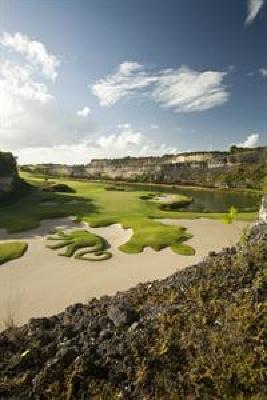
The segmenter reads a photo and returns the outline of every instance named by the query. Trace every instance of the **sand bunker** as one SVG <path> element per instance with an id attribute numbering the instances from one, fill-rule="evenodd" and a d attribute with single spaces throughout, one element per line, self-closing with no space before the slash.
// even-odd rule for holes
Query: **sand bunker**
<path id="1" fill-rule="evenodd" d="M 167 202 L 174 201 L 177 197 L 177 196 L 169 194 L 162 194 L 164 195 L 160 195 L 153 198 L 154 201 L 162 202 L 160 201 Z"/>
<path id="2" fill-rule="evenodd" d="M 0 267 L 0 322 L 4 322 L 9 314 L 13 315 L 15 322 L 21 324 L 26 322 L 29 318 L 49 315 L 60 312 L 71 303 L 80 302 L 85 302 L 92 297 L 114 294 L 118 291 L 125 290 L 139 283 L 164 278 L 176 271 L 199 261 L 212 250 L 219 250 L 236 242 L 246 223 L 236 222 L 230 225 L 225 225 L 218 221 L 203 219 L 190 221 L 186 220 L 165 220 L 160 222 L 180 225 L 187 228 L 195 236 L 187 242 L 196 249 L 196 255 L 189 257 L 177 255 L 168 248 L 157 253 L 151 249 L 145 249 L 143 253 L 130 255 L 120 252 L 117 248 L 132 236 L 131 228 L 126 230 L 117 224 L 103 228 L 88 228 L 93 232 L 105 238 L 109 244 L 114 257 L 109 260 L 98 263 L 81 261 L 70 258 L 60 257 L 53 251 L 46 247 L 46 235 L 56 229 L 84 229 L 87 224 L 77 224 L 70 218 L 48 221 L 43 221 L 40 227 L 31 231 L 14 234 L 7 234 L 4 230 L 0 230 L 0 240 L 23 240 L 28 242 L 29 246 L 28 252 L 20 259 L 8 262 Z"/>

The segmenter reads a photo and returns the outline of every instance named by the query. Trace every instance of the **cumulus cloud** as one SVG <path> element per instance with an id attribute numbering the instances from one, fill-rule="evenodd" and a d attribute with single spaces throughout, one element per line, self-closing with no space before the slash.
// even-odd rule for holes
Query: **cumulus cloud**
<path id="1" fill-rule="evenodd" d="M 37 149 L 23 149 L 17 152 L 20 163 L 39 162 L 52 162 L 72 164 L 79 162 L 85 164 L 89 162 L 93 158 L 118 158 L 128 156 L 145 156 L 154 155 L 154 156 L 166 154 L 177 153 L 177 148 L 158 143 L 144 133 L 134 129 L 130 124 L 119 124 L 117 132 L 109 134 L 104 134 L 94 138 L 80 143 L 68 145 L 58 145 L 51 148 L 46 147 Z"/>
<path id="2" fill-rule="evenodd" d="M 198 72 L 185 67 L 183 67 L 177 70 L 170 70 L 165 72 L 160 78 L 152 94 L 155 101 L 164 107 L 171 108 L 178 112 L 183 112 L 204 111 L 223 104 L 228 100 L 229 95 L 223 84 L 223 80 L 227 73 L 212 71 Z"/>
<path id="3" fill-rule="evenodd" d="M 267 68 L 260 68 L 258 71 L 262 76 L 263 77 L 267 77 Z"/>
<path id="4" fill-rule="evenodd" d="M 122 157 L 126 155 L 133 155 L 137 156 L 153 154 L 155 155 L 173 152 L 177 149 L 157 143 L 142 132 L 135 129 L 128 123 L 119 123 L 115 132 L 108 134 L 102 134 L 98 135 L 89 117 L 90 109 L 86 106 L 74 113 L 69 112 L 60 107 L 56 97 L 53 93 L 53 80 L 57 77 L 50 72 L 51 82 L 44 79 L 48 73 L 35 75 L 43 65 L 41 59 L 27 53 L 23 50 L 17 50 L 25 55 L 26 61 L 23 65 L 10 60 L 0 61 L 0 126 L 1 148 L 5 150 L 12 150 L 19 158 L 19 163 L 40 162 L 88 163 L 91 158 L 114 157 Z M 143 69 L 138 63 L 124 63 L 117 71 L 126 78 L 132 76 Z M 8 36 L 2 36 L 5 38 L 3 46 L 20 49 Z M 152 79 L 143 75 L 146 81 Z M 146 84 L 138 82 L 138 87 Z"/>
<path id="5" fill-rule="evenodd" d="M 6 60 L 0 63 L 0 127 L 1 149 L 18 150 L 23 148 L 38 147 L 42 146 L 51 147 L 60 143 L 67 144 L 78 143 L 84 140 L 93 129 L 91 121 L 87 119 L 81 118 L 76 115 L 66 111 L 60 107 L 55 96 L 51 93 L 47 83 L 40 81 L 36 81 L 35 77 L 36 67 L 29 63 L 22 65 Z"/>
<path id="6" fill-rule="evenodd" d="M 142 89 L 146 88 L 158 79 L 156 76 L 150 76 L 145 72 L 143 70 L 143 66 L 135 62 L 127 61 L 119 65 L 115 72 L 115 73 L 97 81 L 92 85 L 91 90 L 94 95 L 98 97 L 99 102 L 101 106 L 108 106 L 113 105 L 123 98 L 131 96 Z"/>
<path id="7" fill-rule="evenodd" d="M 249 24 L 253 22 L 257 16 L 264 5 L 264 0 L 247 0 L 248 15 L 246 20 L 246 24 Z"/>
<path id="8" fill-rule="evenodd" d="M 97 81 L 91 86 L 91 91 L 97 97 L 101 106 L 110 106 L 116 103 L 123 98 L 130 97 L 137 93 L 144 93 L 156 103 L 163 107 L 170 108 L 177 112 L 184 112 L 203 111 L 223 104 L 229 99 L 229 94 L 224 84 L 224 79 L 227 74 L 226 72 L 210 71 L 199 72 L 186 67 L 182 67 L 178 69 L 166 69 L 156 72 L 146 71 L 143 65 L 135 62 L 126 61 L 117 67 L 115 73 Z"/>
<path id="9" fill-rule="evenodd" d="M 83 117 L 87 117 L 90 113 L 91 111 L 89 107 L 86 106 L 84 107 L 76 113 L 78 114 L 76 115 Z"/>
<path id="10" fill-rule="evenodd" d="M 177 148 L 162 143 L 158 143 L 142 132 L 133 128 L 131 124 L 118 124 L 118 132 L 108 135 L 102 135 L 93 142 L 88 144 L 93 150 L 94 157 L 98 158 L 111 157 L 138 156 L 157 155 L 169 154 L 177 152 Z"/>
<path id="11" fill-rule="evenodd" d="M 45 77 L 54 81 L 57 77 L 58 73 L 57 70 L 60 64 L 59 58 L 53 54 L 48 52 L 44 44 L 27 36 L 17 32 L 13 35 L 5 31 L 0 37 L 0 44 L 5 47 L 18 53 L 25 57 L 28 62 L 33 65 L 40 68 Z"/>
<path id="12" fill-rule="evenodd" d="M 259 135 L 258 133 L 254 133 L 252 134 L 247 136 L 246 140 L 242 143 L 241 143 L 236 146 L 243 148 L 252 148 L 257 146 L 259 139 Z"/>

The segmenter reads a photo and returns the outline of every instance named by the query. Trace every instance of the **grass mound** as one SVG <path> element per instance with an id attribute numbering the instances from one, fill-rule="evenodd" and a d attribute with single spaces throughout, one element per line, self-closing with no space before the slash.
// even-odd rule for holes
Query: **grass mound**
<path id="1" fill-rule="evenodd" d="M 148 194 L 140 196 L 140 200 L 152 201 L 158 204 L 159 205 L 159 209 L 164 211 L 165 210 L 167 211 L 178 210 L 188 205 L 192 202 L 192 198 L 184 195 L 173 194 L 157 193 L 148 193 Z"/>
<path id="2" fill-rule="evenodd" d="M 85 230 L 79 230 L 66 233 L 62 231 L 57 231 L 53 236 L 48 236 L 48 240 L 54 240 L 58 243 L 47 245 L 48 248 L 55 250 L 65 248 L 65 250 L 63 253 L 59 253 L 59 255 L 69 257 L 75 256 L 73 257 L 80 260 L 95 261 L 100 261 L 109 259 L 112 255 L 111 253 L 105 250 L 105 243 L 103 238 Z"/>
<path id="3" fill-rule="evenodd" d="M 28 246 L 28 244 L 24 242 L 3 242 L 5 243 L 0 243 L 0 264 L 3 264 L 11 260 L 13 260 L 22 257 L 27 250 Z"/>
<path id="4" fill-rule="evenodd" d="M 158 222 L 148 219 L 146 222 L 141 224 L 136 221 L 130 222 L 128 227 L 134 226 L 134 232 L 131 238 L 127 242 L 120 246 L 120 250 L 127 253 L 138 253 L 143 251 L 147 246 L 157 251 L 159 251 L 165 248 L 169 247 L 178 254 L 191 256 L 195 254 L 195 250 L 190 246 L 183 243 L 193 236 L 184 228 L 170 225 L 164 225 Z"/>

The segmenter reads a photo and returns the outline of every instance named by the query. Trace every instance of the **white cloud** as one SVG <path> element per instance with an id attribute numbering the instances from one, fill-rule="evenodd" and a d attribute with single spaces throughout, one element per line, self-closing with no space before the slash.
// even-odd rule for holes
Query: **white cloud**
<path id="1" fill-rule="evenodd" d="M 267 68 L 261 68 L 257 71 L 264 77 L 267 77 Z"/>
<path id="2" fill-rule="evenodd" d="M 49 94 L 47 86 L 42 83 L 38 83 L 32 80 L 32 70 L 27 66 L 20 66 L 6 61 L 0 64 L 0 115 L 7 117 L 7 111 L 11 106 L 12 101 L 13 107 L 9 110 L 13 112 L 15 111 L 14 107 L 22 99 L 36 101 L 39 103 L 44 104 L 50 102 L 54 97 L 50 94 Z"/>
<path id="3" fill-rule="evenodd" d="M 264 0 L 247 0 L 248 15 L 246 20 L 246 24 L 248 24 L 252 23 L 264 5 Z"/>
<path id="4" fill-rule="evenodd" d="M 176 148 L 163 144 L 159 144 L 140 131 L 136 131 L 130 124 L 121 124 L 118 132 L 101 136 L 94 139 L 84 141 L 80 143 L 67 145 L 59 145 L 48 148 L 47 147 L 32 149 L 23 149 L 17 152 L 20 163 L 43 162 L 51 162 L 71 164 L 78 163 L 86 164 L 93 158 L 119 158 L 127 156 L 147 156 L 154 155 L 154 156 L 178 152 Z"/>
<path id="5" fill-rule="evenodd" d="M 136 62 L 126 61 L 119 65 L 119 71 L 121 74 L 126 76 L 131 74 L 137 71 L 142 70 L 143 66 Z"/>
<path id="6" fill-rule="evenodd" d="M 90 113 L 91 111 L 89 107 L 86 106 L 84 107 L 76 113 L 78 114 L 76 115 L 83 117 L 87 117 Z"/>
<path id="7" fill-rule="evenodd" d="M 227 73 L 213 71 L 199 72 L 190 69 L 186 67 L 183 67 L 177 70 L 170 70 L 165 72 L 163 76 L 159 79 L 158 83 L 153 92 L 152 95 L 156 102 L 160 104 L 164 107 L 171 108 L 178 112 L 185 112 L 202 111 L 210 109 L 216 106 L 224 104 L 228 100 L 229 95 L 223 84 L 223 80 Z"/>
<path id="8" fill-rule="evenodd" d="M 1 149 L 16 150 L 25 148 L 45 146 L 51 147 L 57 144 L 78 143 L 84 140 L 93 129 L 91 121 L 83 119 L 74 114 L 64 111 L 59 105 L 56 99 L 50 92 L 46 84 L 42 82 L 36 82 L 33 78 L 33 68 L 29 65 L 18 65 L 8 61 L 0 62 L 0 127 Z"/>
<path id="9" fill-rule="evenodd" d="M 97 81 L 92 85 L 91 89 L 93 94 L 98 97 L 100 105 L 105 106 L 113 105 L 123 98 L 126 98 L 138 93 L 146 94 L 152 100 L 163 107 L 171 108 L 178 112 L 184 112 L 203 111 L 225 103 L 229 99 L 229 95 L 223 82 L 227 72 L 209 71 L 199 72 L 186 67 L 182 67 L 178 69 L 165 69 L 156 73 L 144 70 L 144 66 L 135 62 L 124 61 L 116 70 L 115 73 Z"/>
<path id="10" fill-rule="evenodd" d="M 167 146 L 166 144 L 160 144 L 156 143 L 153 139 L 149 137 L 140 131 L 135 130 L 130 124 L 121 124 L 117 127 L 119 128 L 119 132 L 115 134 L 108 135 L 104 135 L 98 138 L 94 143 L 94 157 L 100 158 L 111 157 L 139 156 L 154 155 L 161 155 L 169 153 L 174 153 L 177 151 L 176 148 Z"/>
<path id="11" fill-rule="evenodd" d="M 143 66 L 135 62 L 126 61 L 118 66 L 114 74 L 99 80 L 92 85 L 91 90 L 94 95 L 97 96 L 101 106 L 108 106 L 113 105 L 117 102 L 124 97 L 128 97 L 132 95 L 137 91 L 143 89 L 147 87 L 157 80 L 158 77 L 150 76 L 143 71 Z"/>
<path id="12" fill-rule="evenodd" d="M 42 70 L 41 71 L 45 76 L 53 81 L 57 78 L 57 69 L 60 65 L 60 61 L 58 57 L 53 54 L 48 52 L 44 44 L 36 40 L 30 38 L 26 35 L 24 35 L 19 32 L 12 34 L 5 32 L 0 36 L 0 44 L 5 47 L 18 53 L 24 56 L 28 62 L 30 62 L 33 66 L 38 67 Z"/>
<path id="13" fill-rule="evenodd" d="M 159 129 L 159 125 L 157 124 L 151 124 L 150 127 L 152 129 Z"/>
<path id="14" fill-rule="evenodd" d="M 239 147 L 245 148 L 249 148 L 256 147 L 258 143 L 259 139 L 259 135 L 258 133 L 254 133 L 250 135 L 249 135 L 244 142 L 237 145 Z"/>
<path id="15" fill-rule="evenodd" d="M 118 129 L 129 129 L 131 126 L 131 124 L 127 123 L 120 123 L 117 125 Z"/>

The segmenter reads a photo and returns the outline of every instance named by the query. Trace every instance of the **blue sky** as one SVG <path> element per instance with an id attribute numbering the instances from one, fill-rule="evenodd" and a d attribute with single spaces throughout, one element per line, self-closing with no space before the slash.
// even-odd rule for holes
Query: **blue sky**
<path id="1" fill-rule="evenodd" d="M 192 150 L 224 150 L 232 144 L 267 145 L 266 112 L 267 88 L 267 55 L 264 44 L 267 32 L 267 7 L 263 0 L 22 0 L 0 0 L 0 148 L 13 150 L 19 157 L 20 162 L 54 162 L 83 163 L 93 158 L 154 154 Z"/>

